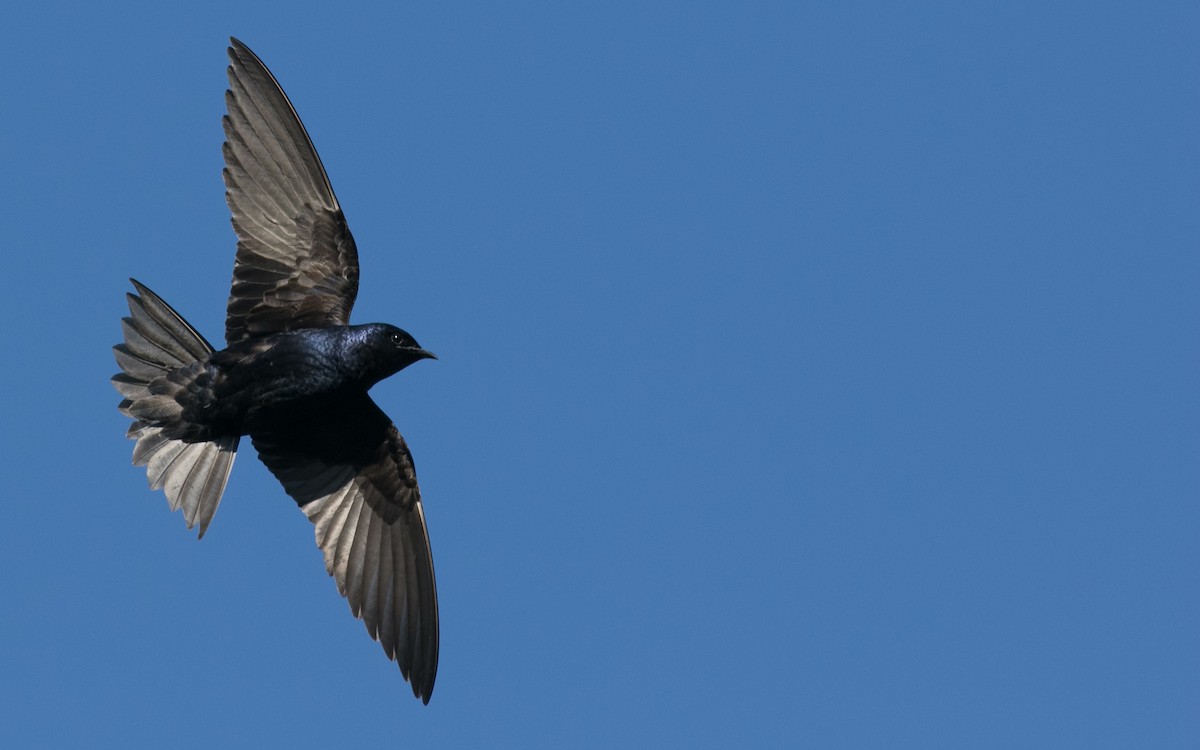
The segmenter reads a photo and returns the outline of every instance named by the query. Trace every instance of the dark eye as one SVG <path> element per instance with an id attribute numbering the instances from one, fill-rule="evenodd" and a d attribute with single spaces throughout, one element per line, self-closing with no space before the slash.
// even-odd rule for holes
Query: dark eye
<path id="1" fill-rule="evenodd" d="M 403 339 L 400 333 L 391 333 L 391 336 L 390 336 L 392 343 L 398 346 L 403 344 Z"/>

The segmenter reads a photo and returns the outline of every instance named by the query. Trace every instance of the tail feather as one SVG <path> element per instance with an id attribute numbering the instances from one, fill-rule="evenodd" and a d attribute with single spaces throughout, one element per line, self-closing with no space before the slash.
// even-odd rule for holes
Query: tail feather
<path id="1" fill-rule="evenodd" d="M 175 389 L 169 376 L 174 372 L 207 358 L 214 350 L 201 335 L 150 289 L 131 279 L 139 294 L 126 294 L 131 314 L 121 321 L 125 342 L 114 346 L 114 354 L 121 371 L 111 380 L 124 399 L 119 405 L 120 412 L 134 419 L 126 436 L 136 441 L 133 453 L 133 464 L 147 467 L 147 475 L 152 489 L 163 489 L 172 510 L 182 510 L 188 529 L 199 523 L 202 538 L 217 509 L 235 458 L 239 436 L 224 436 L 208 441 L 189 441 L 168 436 L 163 430 L 180 417 L 179 405 L 169 396 Z"/>
<path id="2" fill-rule="evenodd" d="M 128 293 L 132 317 L 125 320 L 143 336 L 155 343 L 162 353 L 171 355 L 182 365 L 205 358 L 215 350 L 200 334 L 166 303 L 153 292 L 135 280 L 130 279 L 141 296 Z"/>
<path id="3" fill-rule="evenodd" d="M 114 354 L 119 365 L 124 372 L 119 376 L 122 381 L 132 385 L 151 380 L 163 374 L 162 365 L 139 357 L 128 350 L 123 343 L 114 347 Z"/>

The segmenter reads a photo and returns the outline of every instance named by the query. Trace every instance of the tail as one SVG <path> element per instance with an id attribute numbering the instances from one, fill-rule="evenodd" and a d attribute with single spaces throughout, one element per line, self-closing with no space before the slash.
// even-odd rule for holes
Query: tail
<path id="1" fill-rule="evenodd" d="M 126 436 L 137 441 L 132 455 L 134 465 L 146 466 L 151 489 L 164 489 L 172 510 L 182 509 L 189 530 L 198 522 L 202 538 L 217 509 L 235 458 L 239 436 L 226 436 L 206 441 L 190 441 L 170 436 L 164 432 L 179 415 L 180 408 L 168 395 L 172 387 L 171 374 L 196 362 L 204 360 L 215 350 L 185 320 L 151 290 L 131 278 L 138 294 L 127 293 L 131 316 L 121 320 L 125 342 L 114 346 L 114 354 L 122 371 L 111 380 L 124 399 L 118 407 L 122 413 L 134 419 Z"/>

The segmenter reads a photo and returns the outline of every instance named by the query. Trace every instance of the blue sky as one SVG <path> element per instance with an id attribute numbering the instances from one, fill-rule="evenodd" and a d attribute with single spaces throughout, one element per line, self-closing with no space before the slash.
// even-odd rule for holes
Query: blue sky
<path id="1" fill-rule="evenodd" d="M 343 9 L 307 3 L 39 4 L 9 9 L 0 32 L 6 220 L 4 501 L 0 540 L 0 746 L 218 746 L 1011 748 L 1196 747 L 1200 742 L 1200 335 L 1200 110 L 1195 3 L 516 3 L 428 3 Z M 373 390 L 415 453 L 435 555 L 442 614 L 442 661 L 431 705 L 423 708 L 335 592 L 305 519 L 246 445 L 207 538 L 199 543 L 133 465 L 110 379 L 129 275 L 161 294 L 214 342 L 220 338 L 235 246 L 220 181 L 225 48 L 230 33 L 250 44 L 282 81 L 320 151 L 359 245 L 363 275 L 355 322 L 395 322 L 437 354 Z"/>

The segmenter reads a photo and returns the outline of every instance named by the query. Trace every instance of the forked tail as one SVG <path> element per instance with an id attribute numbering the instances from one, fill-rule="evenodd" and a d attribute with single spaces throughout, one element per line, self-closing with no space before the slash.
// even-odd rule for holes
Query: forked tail
<path id="1" fill-rule="evenodd" d="M 137 441 L 133 451 L 133 464 L 146 467 L 151 488 L 164 490 L 172 510 L 182 510 L 189 529 L 199 522 L 201 539 L 217 509 L 236 454 L 239 436 L 230 436 L 208 441 L 191 441 L 170 437 L 164 433 L 180 415 L 166 395 L 172 387 L 168 376 L 175 371 L 207 358 L 214 350 L 202 336 L 150 289 L 131 279 L 138 294 L 126 294 L 131 315 L 122 319 L 124 342 L 113 347 L 115 356 L 122 371 L 111 380 L 124 399 L 117 408 L 133 420 L 126 436 Z"/>

